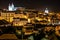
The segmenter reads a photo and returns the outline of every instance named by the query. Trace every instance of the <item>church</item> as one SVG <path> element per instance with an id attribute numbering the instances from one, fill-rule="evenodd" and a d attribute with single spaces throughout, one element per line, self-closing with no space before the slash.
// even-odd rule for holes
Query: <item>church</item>
<path id="1" fill-rule="evenodd" d="M 13 3 L 11 4 L 9 4 L 8 9 L 8 11 L 16 11 L 18 9 L 25 9 L 22 7 L 15 7 Z"/>
<path id="2" fill-rule="evenodd" d="M 9 4 L 8 9 L 10 11 L 15 11 L 16 9 L 14 6 L 13 2 L 12 4 Z"/>

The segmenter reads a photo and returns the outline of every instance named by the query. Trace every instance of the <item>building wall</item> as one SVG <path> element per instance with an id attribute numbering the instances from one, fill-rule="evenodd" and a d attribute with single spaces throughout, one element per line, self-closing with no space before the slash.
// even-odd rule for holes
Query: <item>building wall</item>
<path id="1" fill-rule="evenodd" d="M 0 19 L 3 19 L 9 22 L 12 22 L 13 21 L 14 13 L 12 13 L 8 12 L 10 13 L 6 12 L 8 13 L 2 12 L 0 17 L 2 17 Z"/>
<path id="2" fill-rule="evenodd" d="M 44 13 L 41 12 L 42 13 L 38 12 L 38 13 L 35 13 L 31 11 L 31 12 L 28 12 L 27 11 L 25 12 L 26 13 L 26 15 L 24 14 L 24 12 L 23 13 L 16 13 L 16 12 L 12 12 L 12 11 L 0 12 L 0 20 L 4 19 L 5 20 L 9 22 L 12 22 L 14 25 L 17 21 L 14 21 L 14 18 L 24 18 L 27 19 L 28 23 L 32 22 L 31 23 L 35 23 L 34 20 L 38 20 L 38 21 L 45 20 L 48 21 L 48 23 L 52 23 L 53 21 L 56 21 L 55 19 L 53 20 L 52 16 L 57 16 L 52 12 L 52 13 L 50 13 L 46 16 L 44 15 Z M 60 14 L 57 14 L 59 20 L 60 19 L 59 17 L 60 17 Z M 19 21 L 18 24 L 21 25 L 19 24 L 20 21 Z M 37 19 L 36 19 L 37 18 Z M 14 21 L 14 22 L 13 21 Z M 24 21 L 25 22 L 25 21 Z"/>

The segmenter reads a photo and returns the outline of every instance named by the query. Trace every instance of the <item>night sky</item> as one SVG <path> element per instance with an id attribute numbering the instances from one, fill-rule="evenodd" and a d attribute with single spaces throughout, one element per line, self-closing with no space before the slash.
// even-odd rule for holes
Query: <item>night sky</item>
<path id="1" fill-rule="evenodd" d="M 60 11 L 60 1 L 58 0 L 0 0 L 0 9 L 3 8 L 1 9 L 6 8 L 7 8 L 10 2 L 10 5 L 12 3 L 17 7 L 22 6 L 23 7 L 36 9 L 43 9 L 48 8 L 49 10 L 56 11 Z"/>

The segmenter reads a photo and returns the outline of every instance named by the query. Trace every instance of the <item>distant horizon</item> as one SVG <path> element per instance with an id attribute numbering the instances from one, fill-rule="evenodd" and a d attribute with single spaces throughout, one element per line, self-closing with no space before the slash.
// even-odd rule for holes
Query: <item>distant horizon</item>
<path id="1" fill-rule="evenodd" d="M 34 9 L 36 9 L 41 10 L 39 9 L 45 10 L 43 9 L 47 8 L 52 11 L 59 12 L 60 10 L 60 1 L 58 0 L 17 0 L 19 1 L 15 0 L 0 0 L 0 9 L 5 9 L 3 8 L 7 9 L 10 2 L 10 5 L 12 2 L 15 6 L 16 7 L 24 7 Z"/>

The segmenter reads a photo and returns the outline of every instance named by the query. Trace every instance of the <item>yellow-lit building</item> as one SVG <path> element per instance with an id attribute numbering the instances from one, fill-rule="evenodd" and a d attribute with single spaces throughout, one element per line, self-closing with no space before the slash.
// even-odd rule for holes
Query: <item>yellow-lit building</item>
<path id="1" fill-rule="evenodd" d="M 40 11 L 38 11 L 36 12 L 36 10 L 32 10 L 30 9 L 30 10 L 22 9 L 21 10 L 20 9 L 16 11 L 6 11 L 6 10 L 0 11 L 0 20 L 4 19 L 5 20 L 11 23 L 13 23 L 13 25 L 21 25 L 25 23 L 35 23 L 34 20 L 41 21 L 44 20 L 47 21 L 48 23 L 53 23 L 54 21 L 57 21 L 55 19 L 60 19 L 59 17 L 60 17 L 60 13 L 49 12 L 48 14 L 45 14 L 44 12 L 40 12 Z M 21 21 L 20 19 L 18 22 L 13 20 L 15 20 L 14 18 L 18 18 L 21 19 L 22 18 L 27 20 L 23 20 Z M 55 16 L 58 16 L 55 18 Z M 52 18 L 55 18 L 55 19 Z M 42 24 L 43 24 L 43 21 Z M 55 15 L 55 14 L 57 14 Z M 16 23 L 18 23 L 16 24 Z M 36 13 L 35 12 L 36 12 Z M 25 14 L 24 13 L 25 13 Z M 45 15 L 44 14 L 45 14 Z M 20 24 L 21 23 L 21 24 Z M 47 24 L 47 23 L 46 23 Z"/>
<path id="2" fill-rule="evenodd" d="M 1 17 L 0 15 L 1 19 L 0 17 L 1 21 L 3 19 L 9 22 L 12 22 L 13 21 L 14 13 L 16 12 L 12 12 L 6 11 L 8 12 L 1 12 Z"/>

